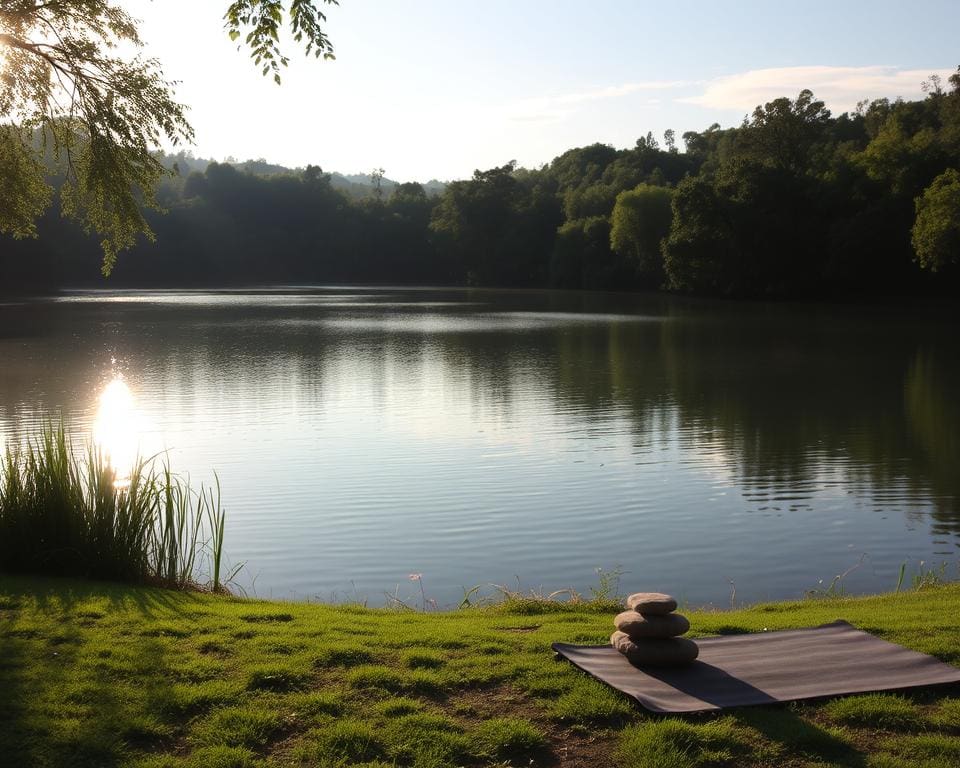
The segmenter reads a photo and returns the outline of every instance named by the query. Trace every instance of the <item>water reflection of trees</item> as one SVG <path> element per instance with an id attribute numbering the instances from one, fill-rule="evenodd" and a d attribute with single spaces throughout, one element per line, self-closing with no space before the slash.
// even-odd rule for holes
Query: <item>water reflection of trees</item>
<path id="1" fill-rule="evenodd" d="M 932 346 L 923 345 L 917 352 L 907 372 L 904 389 L 905 408 L 911 445 L 918 464 L 922 467 L 934 493 L 941 497 L 934 509 L 935 533 L 956 532 L 960 527 L 960 421 L 960 410 L 955 395 L 960 391 L 960 377 L 956 347 L 942 345 Z"/>
<path id="2" fill-rule="evenodd" d="M 933 325 L 906 325 L 897 316 L 862 316 L 823 309 L 800 315 L 792 309 L 753 307 L 662 324 L 661 353 L 668 391 L 678 405 L 680 439 L 689 446 L 720 443 L 746 498 L 800 501 L 814 490 L 839 482 L 851 493 L 870 497 L 877 508 L 895 508 L 906 513 L 920 500 L 929 498 L 938 530 L 960 532 L 957 441 L 960 415 L 950 398 L 958 382 L 953 330 Z M 644 382 L 656 387 L 656 377 L 645 371 Z"/>
<path id="3" fill-rule="evenodd" d="M 960 383 L 952 327 L 902 321 L 901 317 L 870 312 L 753 307 L 744 310 L 728 307 L 721 313 L 675 312 L 656 321 L 573 323 L 527 333 L 529 338 L 504 350 L 505 339 L 495 333 L 483 338 L 449 335 L 440 344 L 450 365 L 469 365 L 486 393 L 500 392 L 507 408 L 513 371 L 535 364 L 537 375 L 562 409 L 588 411 L 600 419 L 614 412 L 629 412 L 637 441 L 663 440 L 670 431 L 684 448 L 712 450 L 725 457 L 746 501 L 802 506 L 818 491 L 835 485 L 884 511 L 896 510 L 909 516 L 929 501 L 936 532 L 960 532 L 960 467 L 958 443 L 960 412 L 951 398 Z M 490 378 L 499 384 L 488 389 Z"/>
<path id="4" fill-rule="evenodd" d="M 767 497 L 801 497 L 808 491 L 841 481 L 848 492 L 870 498 L 875 507 L 906 512 L 928 497 L 939 528 L 960 532 L 956 443 L 950 442 L 960 426 L 960 414 L 949 405 L 950 393 L 957 391 L 956 358 L 949 355 L 953 345 L 950 329 L 903 327 L 897 318 L 842 317 L 824 310 L 802 318 L 783 310 L 768 312 L 756 309 L 745 313 L 730 313 L 721 320 L 707 318 L 665 325 L 665 357 L 672 392 L 679 406 L 681 429 L 694 442 L 719 439 L 736 467 L 737 481 L 746 493 L 763 490 Z M 921 353 L 921 345 L 937 351 Z"/>
<path id="5" fill-rule="evenodd" d="M 398 380 L 467 404 L 473 421 L 515 422 L 531 409 L 543 408 L 577 423 L 587 434 L 614 417 L 629 417 L 635 447 L 674 440 L 682 447 L 721 455 L 748 505 L 804 506 L 817 492 L 836 484 L 882 509 L 908 512 L 929 500 L 936 532 L 960 532 L 960 408 L 952 398 L 960 382 L 952 324 L 915 322 L 873 311 L 722 305 L 718 308 L 690 303 L 583 294 L 474 294 L 481 307 L 394 308 L 390 327 L 379 325 L 385 314 L 376 308 L 328 309 L 307 305 L 232 308 L 123 307 L 121 313 L 96 305 L 81 309 L 56 306 L 19 319 L 31 329 L 31 340 L 0 339 L 0 349 L 12 363 L 0 372 L 0 421 L 15 425 L 31 407 L 87 408 L 94 395 L 75 383 L 97 381 L 105 358 L 117 354 L 132 371 L 150 369 L 158 395 L 181 407 L 201 381 L 226 420 L 232 404 L 248 398 L 265 404 L 279 395 L 323 411 L 333 391 L 363 381 L 362 396 L 383 403 Z M 638 320 L 609 313 L 646 311 Z M 534 307 L 541 315 L 509 314 Z M 576 314 L 603 310 L 607 315 Z"/>

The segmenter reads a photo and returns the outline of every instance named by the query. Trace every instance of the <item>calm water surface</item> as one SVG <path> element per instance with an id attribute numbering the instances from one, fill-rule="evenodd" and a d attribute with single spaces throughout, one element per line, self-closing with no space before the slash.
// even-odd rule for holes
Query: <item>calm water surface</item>
<path id="1" fill-rule="evenodd" d="M 50 414 L 61 413 L 77 437 L 92 434 L 118 456 L 168 449 L 175 468 L 207 481 L 217 471 L 228 515 L 227 548 L 231 561 L 247 563 L 239 582 L 258 596 L 383 601 L 388 593 L 419 603 L 418 573 L 427 596 L 448 607 L 474 585 L 589 591 L 598 569 L 623 568 L 622 589 L 663 589 L 694 603 L 727 604 L 735 584 L 737 601 L 797 596 L 860 563 L 843 581 L 848 592 L 891 590 L 904 560 L 909 571 L 945 562 L 955 576 L 960 538 L 960 349 L 955 318 L 941 311 L 720 304 L 621 295 L 449 290 L 291 288 L 259 291 L 74 293 L 51 299 L 0 303 L 0 441 L 15 444 Z"/>

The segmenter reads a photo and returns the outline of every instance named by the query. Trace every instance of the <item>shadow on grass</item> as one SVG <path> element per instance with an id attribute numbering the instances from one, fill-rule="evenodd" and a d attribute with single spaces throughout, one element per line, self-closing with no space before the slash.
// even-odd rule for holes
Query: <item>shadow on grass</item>
<path id="1" fill-rule="evenodd" d="M 18 750 L 18 746 L 27 739 L 28 731 L 25 714 L 25 702 L 27 694 L 27 683 L 22 673 L 27 665 L 25 649 L 29 646 L 27 640 L 17 634 L 14 625 L 19 608 L 19 602 L 11 600 L 4 600 L 0 614 L 0 690 L 3 694 L 0 698 L 0 754 L 7 756 L 25 755 Z M 29 764 L 25 759 L 21 764 Z"/>
<path id="2" fill-rule="evenodd" d="M 156 611 L 183 610 L 191 605 L 201 603 L 193 593 L 152 587 L 143 585 L 133 585 L 102 581 L 52 577 L 4 576 L 4 586 L 12 593 L 35 600 L 38 608 L 44 612 L 61 607 L 65 610 L 71 610 L 78 604 L 91 600 L 106 602 L 110 608 L 135 609 L 145 617 L 153 617 Z"/>
<path id="3" fill-rule="evenodd" d="M 129 759 L 130 749 L 150 751 L 167 745 L 176 728 L 152 707 L 131 706 L 130 696 L 142 697 L 149 702 L 170 700 L 173 681 L 164 645 L 157 638 L 139 637 L 131 665 L 129 656 L 115 662 L 116 648 L 105 638 L 91 640 L 90 623 L 112 609 L 148 617 L 161 607 L 183 607 L 183 595 L 148 589 L 138 590 L 97 583 L 81 585 L 49 579 L 36 580 L 5 577 L 0 604 L 0 763 L 21 766 L 39 765 L 112 768 Z M 99 611 L 82 610 L 86 599 L 95 602 Z"/>
<path id="4" fill-rule="evenodd" d="M 867 757 L 837 731 L 828 730 L 803 719 L 792 709 L 786 707 L 741 709 L 734 714 L 741 724 L 754 728 L 772 743 L 782 746 L 788 754 L 856 768 L 867 765 Z"/>
<path id="5" fill-rule="evenodd" d="M 733 635 L 750 634 L 753 630 L 741 626 L 729 625 L 722 625 L 713 629 L 713 634 L 724 636 Z"/>

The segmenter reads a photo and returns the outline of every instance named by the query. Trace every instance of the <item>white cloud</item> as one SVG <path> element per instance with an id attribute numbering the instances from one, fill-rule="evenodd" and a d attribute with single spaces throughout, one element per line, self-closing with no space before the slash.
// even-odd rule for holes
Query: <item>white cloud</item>
<path id="1" fill-rule="evenodd" d="M 680 101 L 719 110 L 751 111 L 758 105 L 782 96 L 796 97 L 801 89 L 809 89 L 830 108 L 837 112 L 853 110 L 859 100 L 885 97 L 914 99 L 922 97 L 921 83 L 932 74 L 938 74 L 945 80 L 954 70 L 941 68 L 904 70 L 896 67 L 876 65 L 859 67 L 801 66 L 752 70 L 715 79 L 708 82 L 702 94 L 681 99 Z"/>
<path id="2" fill-rule="evenodd" d="M 509 119 L 520 121 L 551 121 L 560 120 L 567 116 L 579 106 L 592 102 L 617 99 L 640 92 L 674 90 L 692 85 L 689 81 L 663 80 L 665 81 L 643 81 L 611 86 L 603 86 L 577 92 L 525 99 L 509 105 Z"/>
<path id="3" fill-rule="evenodd" d="M 854 109 L 859 100 L 885 97 L 922 98 L 921 82 L 936 73 L 946 80 L 955 70 L 947 68 L 905 69 L 882 65 L 844 67 L 812 65 L 751 70 L 705 81 L 661 80 L 632 82 L 546 96 L 524 99 L 504 105 L 503 114 L 509 121 L 531 123 L 560 123 L 583 107 L 601 101 L 612 101 L 639 93 L 678 92 L 677 96 L 698 89 L 701 93 L 675 98 L 676 102 L 696 105 L 716 110 L 750 113 L 757 105 L 785 96 L 794 98 L 802 89 L 809 89 L 837 113 Z M 659 107 L 660 99 L 651 96 L 644 103 L 649 107 Z"/>
<path id="4" fill-rule="evenodd" d="M 637 92 L 646 91 L 671 90 L 689 85 L 688 81 L 647 81 L 628 83 L 617 86 L 607 86 L 579 92 L 548 97 L 544 100 L 557 104 L 577 104 L 590 101 L 617 98 Z"/>

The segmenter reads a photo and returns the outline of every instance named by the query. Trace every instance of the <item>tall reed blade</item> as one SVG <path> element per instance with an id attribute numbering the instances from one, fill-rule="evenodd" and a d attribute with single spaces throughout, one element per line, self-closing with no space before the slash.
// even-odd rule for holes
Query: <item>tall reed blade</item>
<path id="1" fill-rule="evenodd" d="M 203 587 L 223 590 L 222 564 L 225 517 L 221 507 L 219 478 L 215 490 L 193 492 L 189 480 L 174 474 L 166 461 L 158 472 L 154 459 L 137 459 L 123 483 L 101 450 L 91 443 L 81 455 L 76 453 L 62 424 L 48 423 L 36 437 L 19 446 L 9 446 L 0 462 L 0 570 L 89 577 L 165 585 L 178 588 Z M 209 562 L 209 573 L 202 567 Z"/>

